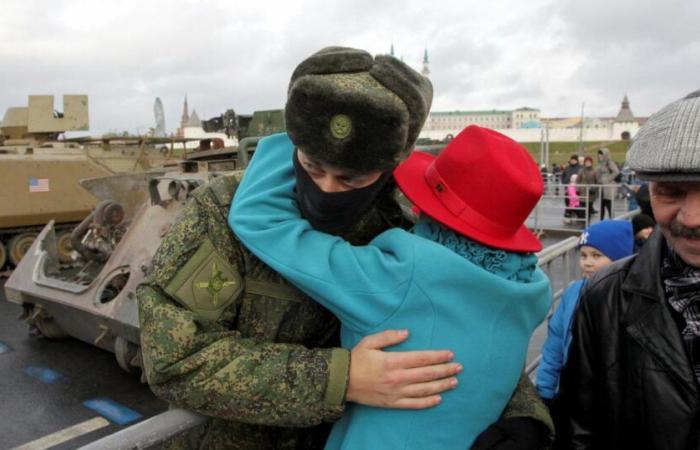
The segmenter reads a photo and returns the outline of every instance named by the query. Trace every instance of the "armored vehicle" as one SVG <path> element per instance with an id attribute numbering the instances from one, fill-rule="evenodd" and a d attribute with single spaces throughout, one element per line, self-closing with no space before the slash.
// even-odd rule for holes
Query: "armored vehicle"
<path id="1" fill-rule="evenodd" d="M 29 97 L 28 107 L 14 107 L 7 110 L 0 125 L 0 167 L 2 171 L 3 188 L 0 192 L 0 270 L 7 264 L 14 267 L 26 252 L 42 226 L 50 220 L 55 221 L 60 261 L 67 262 L 71 254 L 69 229 L 86 216 L 96 205 L 96 199 L 79 186 L 79 180 L 111 175 L 122 172 L 140 172 L 175 162 L 171 154 L 154 148 L 143 139 L 92 139 L 58 140 L 60 135 L 67 131 L 82 131 L 88 129 L 88 98 L 84 95 L 65 95 L 63 112 L 55 112 L 53 96 L 33 96 Z"/>
<path id="2" fill-rule="evenodd" d="M 81 185 L 99 201 L 96 208 L 68 235 L 74 258 L 68 265 L 61 262 L 56 220 L 51 220 L 40 232 L 5 284 L 6 300 L 23 305 L 24 317 L 32 328 L 49 338 L 58 338 L 68 335 L 115 353 L 117 361 L 125 371 L 137 371 L 140 365 L 138 318 L 135 291 L 162 239 L 193 190 L 216 177 L 226 175 L 241 176 L 252 150 L 260 137 L 247 137 L 240 140 L 238 148 L 202 149 L 190 153 L 172 170 L 162 173 L 123 174 L 83 180 Z M 267 129 L 269 133 L 283 130 L 277 127 Z"/>
<path id="3" fill-rule="evenodd" d="M 215 161 L 190 160 L 183 162 L 177 170 L 159 175 L 147 174 L 127 174 L 95 179 L 84 180 L 82 185 L 99 200 L 98 206 L 70 233 L 70 243 L 78 259 L 68 265 L 60 263 L 56 224 L 52 219 L 42 230 L 5 284 L 6 299 L 24 306 L 24 319 L 46 337 L 57 338 L 69 335 L 114 353 L 120 366 L 129 372 L 140 365 L 138 350 L 139 337 L 136 301 L 134 292 L 161 240 L 191 191 L 221 173 L 218 168 L 231 169 L 231 160 L 222 159 Z"/>
<path id="4" fill-rule="evenodd" d="M 53 98 L 49 96 L 29 96 L 29 107 L 8 108 L 0 125 L 3 143 L 0 147 L 0 165 L 3 175 L 3 188 L 0 192 L 0 269 L 9 260 L 12 265 L 17 264 L 32 242 L 43 225 L 53 218 L 56 222 L 61 257 L 65 258 L 68 251 L 68 236 L 65 224 L 75 223 L 85 217 L 95 205 L 95 199 L 79 187 L 78 179 L 110 175 L 110 171 L 88 158 L 78 144 L 57 141 L 58 135 L 64 131 L 88 129 L 87 97 L 82 95 L 73 95 L 64 97 L 64 113 L 60 114 L 53 111 Z"/>

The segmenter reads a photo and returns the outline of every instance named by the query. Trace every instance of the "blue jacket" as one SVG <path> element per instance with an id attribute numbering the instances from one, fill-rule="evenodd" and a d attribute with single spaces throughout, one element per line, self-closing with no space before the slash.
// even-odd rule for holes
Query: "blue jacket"
<path id="1" fill-rule="evenodd" d="M 235 195 L 228 221 L 241 241 L 263 261 L 334 313 L 342 321 L 341 336 L 343 347 L 351 348 L 364 336 L 387 329 L 409 329 L 411 338 L 391 350 L 451 349 L 464 368 L 458 388 L 445 394 L 439 406 L 423 411 L 382 409 L 349 403 L 342 418 L 333 429 L 326 448 L 361 449 L 468 449 L 478 434 L 498 419 L 514 390 L 522 370 L 531 333 L 544 318 L 551 302 L 550 284 L 544 273 L 531 262 L 528 282 L 511 281 L 487 271 L 447 248 L 432 241 L 400 229 L 392 229 L 376 237 L 368 246 L 356 247 L 339 238 L 315 231 L 299 214 L 294 195 L 295 177 L 292 164 L 293 146 L 284 133 L 262 140 Z"/>
<path id="2" fill-rule="evenodd" d="M 547 337 L 541 349 L 542 358 L 537 371 L 536 384 L 539 395 L 544 399 L 553 399 L 558 392 L 560 373 L 567 358 L 571 340 L 571 325 L 573 316 L 579 301 L 581 291 L 586 282 L 585 277 L 571 283 L 563 293 L 559 304 L 549 321 Z"/>

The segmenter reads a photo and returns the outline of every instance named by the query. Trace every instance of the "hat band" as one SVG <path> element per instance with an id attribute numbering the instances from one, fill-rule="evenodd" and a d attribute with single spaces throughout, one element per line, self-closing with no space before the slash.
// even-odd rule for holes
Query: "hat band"
<path id="1" fill-rule="evenodd" d="M 435 160 L 427 168 L 425 172 L 425 179 L 435 196 L 446 209 L 461 221 L 473 228 L 477 229 L 482 232 L 499 237 L 508 237 L 513 235 L 519 228 L 519 226 L 514 229 L 503 225 L 488 218 L 467 204 L 452 190 L 439 173 L 436 167 Z"/>

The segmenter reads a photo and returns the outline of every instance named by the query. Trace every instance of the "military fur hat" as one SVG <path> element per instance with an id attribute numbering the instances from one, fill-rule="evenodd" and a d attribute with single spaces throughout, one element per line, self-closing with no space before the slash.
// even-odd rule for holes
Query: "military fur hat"
<path id="1" fill-rule="evenodd" d="M 627 154 L 627 160 L 630 167 L 635 171 L 639 178 L 654 181 L 700 181 L 700 90 L 688 95 L 684 98 L 671 103 L 652 115 L 635 136 L 634 141 Z"/>
<path id="2" fill-rule="evenodd" d="M 307 58 L 295 69 L 290 82 L 285 113 L 287 131 L 293 143 L 310 157 L 335 167 L 361 172 L 390 170 L 409 155 L 428 114 L 432 100 L 432 86 L 429 80 L 396 58 L 385 55 L 374 58 L 366 51 L 342 47 L 327 47 Z"/>

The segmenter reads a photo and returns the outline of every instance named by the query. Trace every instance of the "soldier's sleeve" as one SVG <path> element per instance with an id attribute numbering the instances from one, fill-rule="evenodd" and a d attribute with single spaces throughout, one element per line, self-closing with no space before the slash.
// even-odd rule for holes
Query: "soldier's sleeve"
<path id="1" fill-rule="evenodd" d="M 262 342 L 242 337 L 239 332 L 216 319 L 222 311 L 210 311 L 208 320 L 178 299 L 172 284 L 183 273 L 178 270 L 191 263 L 209 242 L 212 234 L 229 232 L 225 218 L 213 218 L 194 198 L 189 200 L 178 219 L 166 236 L 154 258 L 153 268 L 146 282 L 137 288 L 144 369 L 150 386 L 156 395 L 177 405 L 205 415 L 255 424 L 278 426 L 309 426 L 338 418 L 343 410 L 349 363 L 349 353 L 342 349 L 311 349 L 295 344 Z M 226 274 L 225 258 L 218 258 L 218 269 Z M 224 228 L 218 231 L 211 223 L 221 220 Z"/>
<path id="2" fill-rule="evenodd" d="M 534 386 L 527 375 L 523 372 L 514 393 L 498 421 L 490 426 L 479 435 L 472 446 L 472 450 L 496 450 L 525 449 L 538 450 L 550 448 L 554 438 L 554 427 L 552 419 L 546 406 L 540 398 Z"/>

